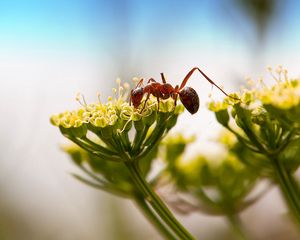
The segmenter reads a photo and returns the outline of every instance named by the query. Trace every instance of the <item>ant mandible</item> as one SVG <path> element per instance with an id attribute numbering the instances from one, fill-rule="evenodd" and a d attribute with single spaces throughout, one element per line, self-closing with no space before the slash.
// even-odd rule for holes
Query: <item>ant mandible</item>
<path id="1" fill-rule="evenodd" d="M 192 114 L 196 113 L 199 108 L 199 98 L 197 92 L 193 88 L 189 87 L 185 87 L 187 82 L 193 73 L 197 70 L 203 75 L 205 79 L 213 85 L 217 87 L 222 93 L 228 96 L 228 94 L 217 85 L 203 72 L 197 67 L 192 68 L 183 80 L 180 86 L 176 85 L 175 88 L 171 85 L 167 83 L 163 73 L 161 73 L 162 83 L 157 82 L 152 78 L 149 79 L 146 86 L 142 87 L 143 79 L 141 79 L 133 90 L 131 90 L 130 101 L 130 106 L 132 102 L 135 109 L 140 105 L 144 94 L 147 94 L 146 98 L 144 102 L 144 105 L 141 111 L 143 111 L 150 96 L 150 94 L 157 98 L 158 106 L 159 108 L 159 99 L 167 99 L 171 96 L 174 100 L 175 107 L 176 106 L 178 95 L 182 103 L 187 110 Z"/>

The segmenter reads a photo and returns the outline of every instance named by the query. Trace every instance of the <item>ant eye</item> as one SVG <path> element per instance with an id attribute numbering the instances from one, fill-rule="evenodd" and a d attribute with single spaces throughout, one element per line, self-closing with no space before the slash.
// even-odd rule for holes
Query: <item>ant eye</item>
<path id="1" fill-rule="evenodd" d="M 133 89 L 132 95 L 135 96 L 143 95 L 143 88 L 138 88 L 134 90 Z"/>

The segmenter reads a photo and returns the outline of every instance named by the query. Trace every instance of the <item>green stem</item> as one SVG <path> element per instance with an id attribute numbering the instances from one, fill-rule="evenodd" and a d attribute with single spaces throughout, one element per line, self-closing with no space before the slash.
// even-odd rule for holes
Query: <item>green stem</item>
<path id="1" fill-rule="evenodd" d="M 107 155 L 117 155 L 118 153 L 109 149 L 106 148 L 106 147 L 99 145 L 101 144 L 96 143 L 85 136 L 81 138 L 80 139 L 82 140 L 98 151 L 100 151 L 106 154 Z"/>
<path id="2" fill-rule="evenodd" d="M 144 197 L 136 196 L 134 199 L 136 203 L 140 209 L 147 218 L 158 231 L 167 239 L 172 240 L 176 240 L 176 238 L 167 228 L 161 221 L 158 217 L 151 209 L 147 204 L 143 198 Z"/>
<path id="3" fill-rule="evenodd" d="M 240 219 L 238 216 L 239 215 L 231 214 L 227 214 L 226 217 L 231 226 L 233 230 L 233 231 L 239 240 L 246 240 L 247 238 L 244 233 Z"/>
<path id="4" fill-rule="evenodd" d="M 194 239 L 192 235 L 181 225 L 162 201 L 158 196 L 151 188 L 142 176 L 141 176 L 139 171 L 136 165 L 135 165 L 131 162 L 127 162 L 128 164 L 126 165 L 130 172 L 134 182 L 135 182 L 143 194 L 145 198 L 161 218 L 173 231 L 181 240 L 190 240 Z"/>
<path id="5" fill-rule="evenodd" d="M 159 132 L 154 133 L 150 136 L 152 137 L 154 134 L 155 136 L 156 137 L 152 138 L 151 143 L 147 146 L 145 150 L 139 154 L 136 158 L 136 162 L 137 161 L 144 158 L 145 157 L 149 154 L 154 147 L 158 144 L 162 137 L 165 132 L 165 129 L 162 127 Z M 149 139 L 145 140 L 148 141 L 148 140 Z"/>
<path id="6" fill-rule="evenodd" d="M 299 187 L 297 186 L 295 181 L 289 172 L 284 169 L 284 168 L 278 159 L 274 158 L 273 163 L 274 169 L 277 174 L 277 180 L 279 184 L 280 188 L 281 191 L 284 196 L 291 213 L 294 215 L 294 218 L 300 226 L 300 200 Z"/>
<path id="7" fill-rule="evenodd" d="M 145 139 L 148 131 L 149 130 L 149 126 L 145 126 L 142 131 L 136 131 L 135 137 L 133 142 L 132 151 L 133 154 L 137 154 L 136 153 L 140 148 L 142 143 Z"/>
<path id="8" fill-rule="evenodd" d="M 92 154 L 103 159 L 106 159 L 112 161 L 118 162 L 122 162 L 122 159 L 117 155 L 113 154 L 109 155 L 105 153 L 102 152 L 102 148 L 100 148 L 100 151 L 93 146 L 90 146 L 92 145 L 86 143 L 84 140 L 74 137 L 69 137 L 69 139 L 75 143 L 83 149 Z"/>
<path id="9" fill-rule="evenodd" d="M 131 149 L 131 145 L 128 134 L 128 131 L 124 131 L 124 132 L 120 134 L 122 142 L 126 150 L 129 151 Z"/>

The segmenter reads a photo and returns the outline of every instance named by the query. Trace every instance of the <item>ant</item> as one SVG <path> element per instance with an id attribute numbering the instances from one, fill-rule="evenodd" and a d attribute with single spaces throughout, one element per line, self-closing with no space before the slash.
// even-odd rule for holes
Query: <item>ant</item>
<path id="1" fill-rule="evenodd" d="M 157 98 L 158 106 L 159 108 L 159 99 L 167 99 L 171 96 L 174 100 L 175 107 L 176 106 L 178 95 L 182 103 L 187 110 L 192 114 L 196 113 L 199 108 L 199 98 L 197 92 L 193 88 L 189 87 L 185 87 L 187 82 L 193 73 L 197 70 L 201 73 L 204 78 L 213 85 L 217 87 L 221 92 L 227 96 L 230 96 L 217 85 L 203 72 L 197 67 L 190 70 L 183 80 L 180 86 L 176 85 L 175 88 L 170 84 L 166 82 L 165 76 L 161 72 L 162 83 L 157 82 L 152 78 L 149 79 L 146 86 L 142 87 L 143 79 L 141 79 L 133 90 L 131 90 L 130 101 L 130 106 L 132 102 L 135 109 L 140 105 L 144 94 L 147 94 L 146 98 L 144 102 L 144 105 L 141 111 L 143 111 L 148 100 L 151 94 Z"/>

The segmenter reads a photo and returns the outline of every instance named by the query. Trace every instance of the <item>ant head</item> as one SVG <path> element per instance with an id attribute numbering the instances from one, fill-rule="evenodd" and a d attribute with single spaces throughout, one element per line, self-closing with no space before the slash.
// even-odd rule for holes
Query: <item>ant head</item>
<path id="1" fill-rule="evenodd" d="M 140 104 L 142 100 L 144 94 L 144 90 L 143 87 L 139 87 L 131 91 L 131 100 L 134 107 L 135 108 L 137 108 Z"/>
<path id="2" fill-rule="evenodd" d="M 197 93 L 193 88 L 189 87 L 185 87 L 179 91 L 179 96 L 182 103 L 188 111 L 192 114 L 196 113 L 198 111 L 199 107 L 199 98 Z"/>

